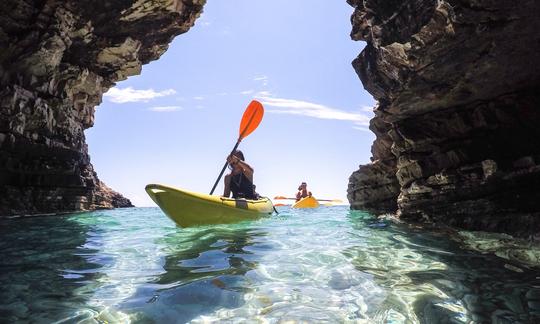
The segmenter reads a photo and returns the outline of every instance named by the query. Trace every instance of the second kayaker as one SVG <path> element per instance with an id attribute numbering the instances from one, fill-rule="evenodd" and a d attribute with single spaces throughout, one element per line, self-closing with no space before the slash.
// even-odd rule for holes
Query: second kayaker
<path id="1" fill-rule="evenodd" d="M 296 201 L 302 200 L 301 199 L 309 196 L 309 197 L 313 196 L 311 192 L 307 190 L 307 184 L 306 182 L 302 182 L 300 186 L 298 187 L 298 191 L 296 195 Z"/>
<path id="2" fill-rule="evenodd" d="M 246 162 L 243 153 L 239 150 L 237 150 L 227 158 L 231 172 L 224 177 L 224 197 L 230 197 L 231 193 L 232 193 L 233 198 L 258 199 L 258 195 L 255 191 L 255 186 L 253 183 L 253 177 L 254 169 Z"/>

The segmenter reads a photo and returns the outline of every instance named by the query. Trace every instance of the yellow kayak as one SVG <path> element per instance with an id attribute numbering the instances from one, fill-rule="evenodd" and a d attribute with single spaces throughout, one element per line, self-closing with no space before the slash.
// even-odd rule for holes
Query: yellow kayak
<path id="1" fill-rule="evenodd" d="M 315 208 L 319 207 L 319 202 L 313 197 L 308 197 L 310 196 L 303 198 L 291 206 L 294 208 Z"/>
<path id="2" fill-rule="evenodd" d="M 158 184 L 150 184 L 145 187 L 146 192 L 168 217 L 181 227 L 188 227 L 192 226 L 229 223 L 257 219 L 263 216 L 271 215 L 273 211 L 273 207 L 272 203 L 268 198 L 264 198 L 257 200 L 235 199 L 192 192 L 176 188 Z"/>

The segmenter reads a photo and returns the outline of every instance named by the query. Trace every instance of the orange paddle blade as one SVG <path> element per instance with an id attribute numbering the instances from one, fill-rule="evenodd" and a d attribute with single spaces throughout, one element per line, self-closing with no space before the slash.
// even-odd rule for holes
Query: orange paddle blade
<path id="1" fill-rule="evenodd" d="M 261 103 L 255 100 L 253 100 L 248 106 L 243 115 L 240 126 L 239 133 L 239 141 L 246 137 L 256 129 L 262 120 L 264 113 L 264 109 Z"/>
<path id="2" fill-rule="evenodd" d="M 274 199 L 284 199 L 291 200 L 291 199 L 295 200 L 297 198 L 291 198 L 283 196 L 275 196 Z"/>

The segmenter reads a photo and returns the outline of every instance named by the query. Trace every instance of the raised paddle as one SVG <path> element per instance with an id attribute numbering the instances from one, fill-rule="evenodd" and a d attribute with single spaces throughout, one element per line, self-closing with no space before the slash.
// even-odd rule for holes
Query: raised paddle
<path id="1" fill-rule="evenodd" d="M 238 147 L 241 141 L 250 134 L 257 128 L 261 121 L 263 117 L 264 113 L 264 109 L 261 103 L 255 100 L 253 100 L 248 106 L 245 111 L 242 117 L 239 130 L 239 136 L 237 141 L 234 147 L 229 155 L 233 154 Z M 219 175 L 210 192 L 210 195 L 212 195 L 220 180 L 224 172 L 227 167 L 228 162 L 225 163 Z"/>
<path id="2" fill-rule="evenodd" d="M 320 199 L 314 198 L 318 201 L 329 202 L 342 202 L 342 200 L 336 199 L 332 200 L 324 199 Z M 273 198 L 276 199 L 281 199 L 292 200 L 296 200 L 296 198 L 292 198 L 281 196 L 277 196 Z"/>

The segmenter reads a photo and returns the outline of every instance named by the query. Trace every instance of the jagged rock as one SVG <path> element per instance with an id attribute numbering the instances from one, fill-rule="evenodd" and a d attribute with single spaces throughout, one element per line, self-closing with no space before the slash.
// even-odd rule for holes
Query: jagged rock
<path id="1" fill-rule="evenodd" d="M 152 1 L 136 0 L 106 1 L 4 0 L 0 6 L 0 215 L 13 215 L 60 212 L 131 206 L 131 202 L 102 183 L 93 170 L 85 141 L 84 130 L 94 125 L 94 108 L 101 102 L 102 94 L 117 82 L 140 72 L 142 65 L 158 58 L 163 54 L 174 37 L 189 30 L 202 11 L 205 0 L 164 0 Z"/>
<path id="2" fill-rule="evenodd" d="M 350 177 L 349 198 L 352 208 L 384 213 L 391 207 L 404 219 L 448 224 L 470 229 L 504 232 L 522 236 L 539 235 L 540 227 L 540 146 L 537 141 L 540 136 L 540 86 L 540 33 L 539 1 L 508 2 L 489 0 L 348 0 L 355 10 L 351 18 L 353 40 L 365 40 L 368 45 L 352 63 L 365 87 L 379 102 L 371 129 L 376 136 L 372 151 L 372 164 L 363 166 Z M 386 167 L 380 168 L 381 160 Z"/>
<path id="3" fill-rule="evenodd" d="M 391 212 L 396 210 L 397 206 L 396 197 L 399 193 L 399 184 L 394 176 L 390 176 L 395 169 L 394 160 L 384 161 L 378 160 L 371 164 L 361 166 L 360 169 L 352 174 L 349 180 L 348 199 L 351 204 L 351 208 L 356 209 L 362 209 L 373 212 Z"/>

